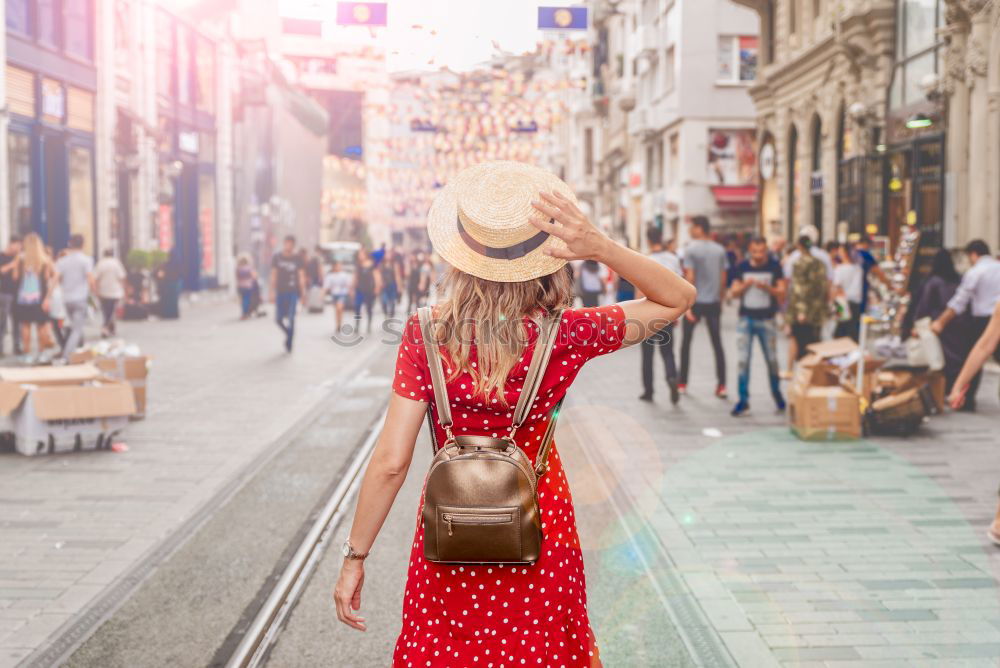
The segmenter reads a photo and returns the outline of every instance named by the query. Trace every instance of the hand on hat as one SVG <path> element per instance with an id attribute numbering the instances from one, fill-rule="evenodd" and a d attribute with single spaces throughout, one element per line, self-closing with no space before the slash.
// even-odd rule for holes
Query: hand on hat
<path id="1" fill-rule="evenodd" d="M 558 192 L 540 194 L 541 201 L 532 202 L 533 206 L 553 222 L 531 220 L 535 227 L 560 239 L 566 244 L 566 248 L 546 248 L 544 252 L 553 257 L 569 260 L 586 259 L 601 259 L 610 240 L 604 233 L 597 229 L 577 205 Z"/>

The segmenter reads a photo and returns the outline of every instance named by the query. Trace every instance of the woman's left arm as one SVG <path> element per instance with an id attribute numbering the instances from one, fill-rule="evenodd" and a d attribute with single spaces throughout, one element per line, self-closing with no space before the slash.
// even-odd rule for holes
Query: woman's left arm
<path id="1" fill-rule="evenodd" d="M 394 393 L 390 400 L 387 416 L 361 484 L 357 506 L 349 538 L 352 547 L 358 554 L 368 554 L 404 481 L 411 461 L 415 443 L 427 410 L 427 403 L 405 398 Z M 362 631 L 366 630 L 365 619 L 352 612 L 360 609 L 362 588 L 364 579 L 364 564 L 363 560 L 345 559 L 334 593 L 338 619 L 349 626 Z"/>

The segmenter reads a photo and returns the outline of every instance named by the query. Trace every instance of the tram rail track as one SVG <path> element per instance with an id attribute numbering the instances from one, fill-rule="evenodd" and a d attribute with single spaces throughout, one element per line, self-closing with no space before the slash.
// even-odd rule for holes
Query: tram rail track
<path id="1" fill-rule="evenodd" d="M 241 636 L 222 664 L 229 668 L 253 668 L 266 662 L 268 652 L 275 642 L 285 621 L 309 583 L 311 577 L 345 515 L 360 484 L 363 470 L 370 458 L 387 412 L 387 407 L 383 406 L 367 430 L 332 491 L 328 494 L 319 512 L 311 522 L 307 522 L 309 527 L 261 605 L 244 631 L 235 630 L 223 647 L 230 646 L 237 633 Z"/>

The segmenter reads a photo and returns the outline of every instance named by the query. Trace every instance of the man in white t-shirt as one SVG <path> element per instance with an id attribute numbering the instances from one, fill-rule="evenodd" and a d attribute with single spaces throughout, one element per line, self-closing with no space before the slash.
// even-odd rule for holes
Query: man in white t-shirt
<path id="1" fill-rule="evenodd" d="M 664 327 L 657 333 L 643 341 L 641 345 L 643 392 L 639 399 L 643 401 L 653 402 L 653 367 L 655 352 L 658 348 L 666 366 L 666 376 L 672 403 L 677 404 L 679 397 L 677 371 L 673 347 L 674 323 L 665 323 Z M 648 227 L 647 236 L 651 258 L 680 276 L 684 276 L 681 261 L 673 250 L 675 241 L 671 240 L 664 245 L 662 238 L 662 231 L 657 227 Z"/>
<path id="2" fill-rule="evenodd" d="M 88 302 L 94 282 L 92 271 L 94 266 L 92 258 L 83 251 L 84 237 L 75 233 L 69 238 L 68 252 L 58 259 L 55 264 L 71 329 L 62 351 L 62 358 L 66 358 L 76 350 L 83 341 L 83 332 L 87 316 Z"/>

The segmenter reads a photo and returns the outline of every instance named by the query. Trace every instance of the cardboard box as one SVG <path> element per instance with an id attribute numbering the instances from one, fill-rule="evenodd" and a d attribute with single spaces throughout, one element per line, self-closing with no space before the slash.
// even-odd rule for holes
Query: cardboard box
<path id="1" fill-rule="evenodd" d="M 905 366 L 881 370 L 876 378 L 879 394 L 893 394 L 927 386 L 934 405 L 935 412 L 943 414 L 945 407 L 945 390 L 946 382 L 942 371 L 927 371 L 925 367 L 913 367 Z"/>
<path id="2" fill-rule="evenodd" d="M 791 429 L 800 439 L 814 441 L 849 440 L 860 438 L 862 433 L 860 399 L 854 392 L 837 385 L 798 387 L 789 393 L 789 420 Z"/>
<path id="3" fill-rule="evenodd" d="M 17 452 L 27 455 L 110 448 L 114 437 L 127 425 L 129 417 L 135 412 L 135 401 L 132 388 L 125 382 L 105 378 L 92 363 L 60 367 L 0 368 L 0 414 L 7 417 L 14 435 Z"/>
<path id="4" fill-rule="evenodd" d="M 806 349 L 810 352 L 799 361 L 793 382 L 801 387 L 810 386 L 829 386 L 840 385 L 851 391 L 856 390 L 856 381 L 860 358 L 860 351 L 858 346 L 852 339 L 844 337 L 839 339 L 811 344 Z M 877 371 L 885 361 L 866 356 L 865 361 L 861 395 L 870 401 L 877 385 L 876 378 Z"/>
<path id="5" fill-rule="evenodd" d="M 139 419 L 145 417 L 147 402 L 147 387 L 149 368 L 151 362 L 148 356 L 103 356 L 92 350 L 80 350 L 70 356 L 69 360 L 71 364 L 78 364 L 89 363 L 94 365 L 105 375 L 110 378 L 127 381 L 132 387 L 134 391 L 136 406 L 136 413 L 132 418 Z"/>

